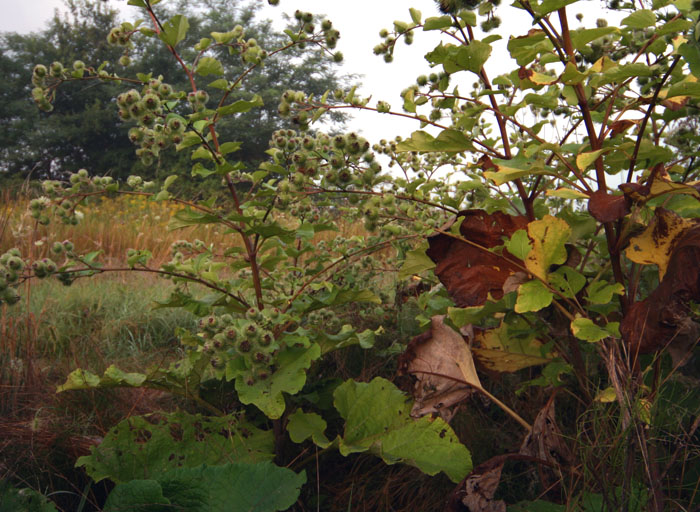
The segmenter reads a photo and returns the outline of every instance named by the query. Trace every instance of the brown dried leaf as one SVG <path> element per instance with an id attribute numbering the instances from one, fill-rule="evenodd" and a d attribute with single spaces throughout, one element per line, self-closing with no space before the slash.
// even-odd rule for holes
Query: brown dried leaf
<path id="1" fill-rule="evenodd" d="M 472 471 L 459 486 L 457 490 L 453 495 L 448 506 L 448 512 L 454 512 L 463 511 L 465 506 L 468 512 L 506 512 L 506 503 L 502 500 L 492 500 L 500 482 L 501 473 L 505 462 L 511 455 L 507 454 L 494 457 L 481 464 Z"/>
<path id="2" fill-rule="evenodd" d="M 509 237 L 519 229 L 526 229 L 528 221 L 525 216 L 512 216 L 498 212 L 489 214 L 482 210 L 467 210 L 458 215 L 465 218 L 460 226 L 460 235 L 475 245 L 463 241 L 442 233 L 430 236 L 427 254 L 436 264 L 435 272 L 458 307 L 466 307 L 482 305 L 490 294 L 496 301 L 503 296 L 503 286 L 509 276 L 521 270 L 513 262 L 518 260 L 505 250 L 501 255 L 485 250 L 503 244 L 503 237 Z"/>
<path id="3" fill-rule="evenodd" d="M 604 223 L 615 221 L 627 215 L 630 211 L 629 199 L 623 195 L 619 196 L 611 195 L 602 190 L 598 190 L 591 195 L 588 204 L 588 211 L 598 221 Z"/>
<path id="4" fill-rule="evenodd" d="M 670 110 L 675 111 L 679 110 L 685 106 L 689 100 L 689 96 L 678 96 L 667 100 L 663 100 L 661 103 L 662 105 Z"/>
<path id="5" fill-rule="evenodd" d="M 640 122 L 637 120 L 630 120 L 624 119 L 613 122 L 610 126 L 611 130 L 610 136 L 613 137 L 621 133 L 623 133 L 632 126 L 634 126 Z"/>
<path id="6" fill-rule="evenodd" d="M 668 346 L 675 361 L 682 359 L 687 351 L 698 341 L 697 326 L 690 318 L 689 301 L 700 301 L 700 221 L 683 219 L 668 211 L 657 208 L 655 218 L 644 233 L 631 242 L 636 245 L 628 249 L 628 257 L 631 248 L 636 261 L 641 259 L 658 265 L 662 279 L 658 287 L 644 300 L 632 305 L 621 322 L 620 331 L 633 353 L 646 353 L 656 351 Z"/>
<path id="7" fill-rule="evenodd" d="M 518 71 L 518 77 L 520 80 L 524 80 L 528 79 L 533 75 L 533 71 L 524 67 L 520 67 Z"/>
<path id="8" fill-rule="evenodd" d="M 491 158 L 487 155 L 482 155 L 476 162 L 479 167 L 484 171 L 497 170 L 498 168 L 493 162 Z"/>
<path id="9" fill-rule="evenodd" d="M 505 294 L 517 291 L 520 286 L 526 282 L 530 281 L 531 279 L 526 272 L 519 271 L 509 276 L 505 281 L 502 288 L 504 294 Z"/>
<path id="10" fill-rule="evenodd" d="M 416 379 L 413 392 L 415 402 L 411 415 L 416 417 L 437 413 L 444 414 L 447 408 L 465 399 L 473 393 L 472 386 L 481 387 L 469 346 L 462 336 L 444 323 L 444 316 L 436 316 L 431 319 L 431 329 L 411 341 L 399 360 L 399 373 L 413 375 Z"/>
<path id="11" fill-rule="evenodd" d="M 570 465 L 572 460 L 572 456 L 568 446 L 564 441 L 563 435 L 556 423 L 555 414 L 555 395 L 552 395 L 545 406 L 538 414 L 533 424 L 532 429 L 523 442 L 519 451 L 520 454 L 530 456 L 556 464 L 561 464 Z"/>

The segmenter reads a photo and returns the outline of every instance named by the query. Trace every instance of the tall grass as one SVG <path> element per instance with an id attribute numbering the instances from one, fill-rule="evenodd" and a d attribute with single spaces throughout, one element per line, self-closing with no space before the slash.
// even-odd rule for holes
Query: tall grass
<path id="1" fill-rule="evenodd" d="M 209 246 L 229 248 L 241 244 L 238 234 L 225 232 L 224 228 L 215 224 L 199 225 L 176 230 L 168 230 L 171 217 L 186 206 L 172 202 L 153 202 L 140 195 L 121 195 L 115 198 L 94 199 L 86 204 L 81 204 L 77 209 L 84 217 L 77 226 L 65 225 L 56 220 L 49 226 L 41 226 L 29 215 L 27 207 L 28 199 L 12 199 L 5 193 L 0 209 L 0 253 L 17 246 L 24 255 L 34 258 L 46 257 L 53 242 L 68 239 L 74 242 L 77 252 L 82 253 L 101 250 L 100 260 L 115 263 L 124 261 L 128 249 L 148 249 L 153 255 L 153 264 L 158 265 L 171 258 L 170 247 L 176 241 L 182 239 L 192 240 L 199 239 Z M 317 241 L 331 239 L 339 235 L 346 237 L 366 235 L 363 224 L 346 222 L 339 218 L 336 231 L 323 231 L 316 236 Z M 283 219 L 282 224 L 292 228 L 296 221 Z"/>

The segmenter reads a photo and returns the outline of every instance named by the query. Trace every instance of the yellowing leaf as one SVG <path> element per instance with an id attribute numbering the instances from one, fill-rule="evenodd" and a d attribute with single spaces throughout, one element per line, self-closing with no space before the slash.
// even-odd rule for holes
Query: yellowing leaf
<path id="1" fill-rule="evenodd" d="M 533 71 L 528 77 L 529 80 L 535 84 L 540 85 L 549 85 L 557 81 L 558 77 L 536 72 Z"/>
<path id="2" fill-rule="evenodd" d="M 676 238 L 689 228 L 697 224 L 689 219 L 684 219 L 673 212 L 659 207 L 655 211 L 655 215 L 643 233 L 631 239 L 625 254 L 629 259 L 637 263 L 646 265 L 653 264 L 657 265 L 659 270 L 659 280 L 662 280 L 666 272 L 668 264 Z"/>
<path id="3" fill-rule="evenodd" d="M 584 171 L 597 160 L 597 159 L 605 150 L 601 149 L 596 151 L 589 152 L 585 152 L 578 154 L 576 160 L 576 164 L 579 170 Z"/>
<path id="4" fill-rule="evenodd" d="M 598 392 L 595 398 L 595 401 L 603 403 L 610 403 L 616 401 L 616 396 L 614 388 L 612 386 Z"/>
<path id="5" fill-rule="evenodd" d="M 655 179 L 652 183 L 650 189 L 650 197 L 656 197 L 665 194 L 684 194 L 691 195 L 697 199 L 700 199 L 700 182 L 680 183 L 665 179 Z"/>
<path id="6" fill-rule="evenodd" d="M 534 175 L 545 174 L 545 171 L 541 169 L 525 169 L 513 167 L 512 166 L 496 164 L 497 171 L 488 171 L 484 172 L 484 177 L 493 181 L 498 186 L 522 177 Z"/>
<path id="7" fill-rule="evenodd" d="M 555 190 L 547 190 L 546 195 L 550 197 L 558 197 L 566 199 L 588 199 L 589 196 L 583 192 L 573 189 L 561 187 Z"/>
<path id="8" fill-rule="evenodd" d="M 542 219 L 528 223 L 528 234 L 534 244 L 525 261 L 526 267 L 532 274 L 546 281 L 550 265 L 565 263 L 567 256 L 565 245 L 571 235 L 571 227 L 563 220 L 547 215 Z"/>
<path id="9" fill-rule="evenodd" d="M 477 336 L 475 342 L 481 346 L 472 348 L 472 352 L 477 361 L 491 370 L 499 372 L 514 372 L 527 367 L 546 364 L 552 360 L 541 356 L 541 342 L 530 335 L 524 338 L 514 336 L 509 330 L 508 324 L 503 323 L 500 327 L 488 330 Z"/>
<path id="10" fill-rule="evenodd" d="M 604 56 L 599 59 L 591 66 L 590 71 L 593 73 L 601 73 L 606 71 L 617 66 L 618 65 L 607 56 Z"/>

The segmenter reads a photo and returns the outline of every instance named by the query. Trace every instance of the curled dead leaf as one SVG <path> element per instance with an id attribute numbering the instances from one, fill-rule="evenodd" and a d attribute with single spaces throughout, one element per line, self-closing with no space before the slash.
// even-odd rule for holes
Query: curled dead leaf
<path id="1" fill-rule="evenodd" d="M 525 455 L 549 462 L 556 465 L 570 465 L 573 459 L 571 452 L 556 422 L 555 413 L 555 395 L 552 395 L 545 406 L 538 414 L 532 426 L 532 430 L 528 433 L 521 446 L 519 453 Z"/>
<path id="2" fill-rule="evenodd" d="M 598 190 L 590 196 L 588 204 L 588 212 L 597 220 L 603 223 L 612 222 L 622 218 L 630 212 L 630 201 L 625 195 L 615 196 L 607 193 L 603 190 Z"/>
<path id="3" fill-rule="evenodd" d="M 435 273 L 446 288 L 457 307 L 465 307 L 482 305 L 490 295 L 497 300 L 503 296 L 503 286 L 509 277 L 521 269 L 515 264 L 518 260 L 504 249 L 502 255 L 488 250 L 503 243 L 503 237 L 509 237 L 519 229 L 526 229 L 528 221 L 525 216 L 513 216 L 497 212 L 490 214 L 482 210 L 466 210 L 458 215 L 463 218 L 459 231 L 466 242 L 444 233 L 439 233 L 428 237 L 429 247 L 426 253 L 436 264 Z"/>
<path id="4" fill-rule="evenodd" d="M 530 69 L 524 67 L 520 67 L 518 71 L 518 77 L 520 80 L 524 80 L 528 79 L 533 75 L 533 71 Z"/>
<path id="5" fill-rule="evenodd" d="M 506 512 L 506 503 L 502 500 L 493 500 L 494 496 L 499 484 L 503 467 L 510 454 L 495 456 L 476 467 L 460 484 L 452 495 L 446 512 Z"/>
<path id="6" fill-rule="evenodd" d="M 476 164 L 484 171 L 497 170 L 498 168 L 493 162 L 491 158 L 487 155 L 483 155 L 477 160 Z"/>
<path id="7" fill-rule="evenodd" d="M 624 132 L 631 127 L 639 123 L 639 120 L 632 120 L 624 119 L 613 122 L 610 126 L 611 129 L 610 136 L 614 137 Z"/>
<path id="8" fill-rule="evenodd" d="M 413 394 L 415 401 L 411 414 L 413 418 L 436 413 L 442 415 L 447 414 L 447 409 L 470 396 L 474 391 L 472 386 L 481 387 L 469 346 L 462 336 L 444 323 L 444 316 L 436 316 L 431 319 L 431 330 L 414 338 L 399 359 L 399 373 L 413 376 L 415 380 Z"/>

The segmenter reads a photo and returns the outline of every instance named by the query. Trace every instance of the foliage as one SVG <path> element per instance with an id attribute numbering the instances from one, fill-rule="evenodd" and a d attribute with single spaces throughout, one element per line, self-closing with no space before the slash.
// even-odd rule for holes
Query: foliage
<path id="1" fill-rule="evenodd" d="M 166 511 L 176 507 L 196 511 L 241 511 L 272 512 L 286 510 L 295 502 L 300 490 L 306 479 L 304 474 L 297 475 L 290 470 L 278 467 L 267 461 L 255 464 L 236 463 L 210 467 L 205 465 L 194 468 L 175 469 L 162 474 L 155 480 L 134 479 L 127 483 L 118 485 L 110 495 L 105 506 L 105 511 L 135 510 L 152 511 L 161 510 Z"/>
<path id="2" fill-rule="evenodd" d="M 57 509 L 50 503 L 48 499 L 31 489 L 17 489 L 13 488 L 5 481 L 0 481 L 0 510 L 4 512 L 9 512 L 17 510 L 25 510 L 29 512 L 55 512 Z"/>
<path id="3" fill-rule="evenodd" d="M 229 78 L 224 71 L 225 50 L 253 70 L 279 50 L 263 48 L 242 29 L 212 33 L 187 51 L 188 17 L 169 13 L 166 22 L 147 0 L 131 0 L 153 24 L 124 24 L 110 32 L 109 40 L 130 52 L 133 37 L 142 36 L 167 46 L 191 85 L 189 92 L 159 76 L 137 74 L 139 85 L 116 96 L 121 118 L 134 124 L 129 133 L 145 166 L 172 148 L 191 154 L 193 178 L 221 182 L 227 201 L 178 199 L 169 190 L 178 176 L 169 176 L 161 187 L 132 175 L 125 184 L 79 170 L 66 182 L 44 182 L 45 196 L 29 204 L 37 224 L 77 223 L 76 208 L 97 196 L 127 193 L 185 205 L 170 222 L 170 229 L 217 224 L 240 243 L 229 248 L 184 241 L 173 244 L 171 260 L 154 268 L 149 250 L 129 250 L 126 261 L 134 272 L 159 273 L 176 285 L 165 306 L 184 308 L 201 318 L 197 330 L 178 332 L 186 355 L 172 365 L 131 374 L 111 366 L 101 377 L 81 368 L 71 374 L 61 390 L 119 386 L 151 387 L 180 394 L 221 421 L 233 421 L 229 409 L 274 437 L 275 462 L 284 461 L 287 431 L 294 444 L 313 442 L 326 453 L 336 447 L 342 456 L 369 450 L 390 464 L 401 461 L 460 482 L 450 500 L 449 510 L 504 510 L 507 503 L 495 494 L 508 460 L 537 467 L 536 492 L 514 496 L 511 509 L 663 509 L 668 506 L 697 507 L 695 472 L 686 473 L 686 464 L 696 465 L 697 406 L 691 398 L 668 418 L 669 393 L 677 387 L 694 396 L 697 381 L 681 373 L 698 342 L 699 273 L 698 177 L 692 147 L 680 146 L 673 132 L 698 107 L 700 48 L 695 28 L 700 12 L 691 2 L 613 5 L 622 16 L 619 26 L 573 27 L 569 19 L 576 2 L 516 2 L 513 6 L 535 26 L 525 34 L 512 34 L 505 46 L 518 67 L 491 79 L 487 72 L 497 35 L 476 35 L 498 27 L 497 2 L 440 2 L 441 16 L 424 19 L 415 8 L 383 32 L 375 52 L 390 62 L 399 39 L 410 43 L 419 32 L 438 31 L 445 39 L 424 58 L 437 69 L 402 92 L 402 111 L 393 111 L 387 101 L 358 97 L 355 88 L 318 93 L 289 89 L 281 94 L 277 110 L 299 128 L 274 132 L 266 160 L 253 170 L 233 158 L 242 145 L 218 132 L 219 120 L 249 113 L 267 101 L 258 93 L 236 95 L 248 72 Z M 334 401 L 308 409 L 304 391 L 315 385 L 306 378 L 334 352 L 353 344 L 369 350 L 382 329 L 360 331 L 337 315 L 358 302 L 363 312 L 390 307 L 390 297 L 381 292 L 382 269 L 403 263 L 402 277 L 440 280 L 415 292 L 423 333 L 412 339 L 399 361 L 399 370 L 412 385 L 414 403 L 386 379 L 325 384 Z M 472 468 L 471 457 L 448 422 L 459 422 L 459 408 L 474 394 L 486 399 L 526 434 L 512 434 L 520 448 L 493 456 Z M 70 242 L 57 243 L 60 265 L 49 259 L 27 262 L 16 249 L 0 257 L 5 273 L 4 302 L 16 302 L 18 282 L 55 275 L 64 282 L 113 270 L 99 262 L 97 253 L 80 254 Z M 309 130 L 313 122 L 345 108 L 413 118 L 420 126 L 408 139 L 384 140 L 374 146 L 355 133 L 329 135 Z M 177 449 L 189 462 L 190 444 L 178 448 L 169 419 L 155 435 L 142 419 L 131 419 L 168 446 L 155 459 L 152 479 L 121 484 L 124 499 L 142 492 L 167 502 L 163 481 Z M 285 46 L 311 45 L 335 59 L 338 34 L 331 22 L 298 10 Z M 114 441 L 146 452 L 152 446 L 125 422 L 83 462 L 94 477 L 126 480 L 135 476 L 96 466 Z M 34 67 L 35 98 L 41 108 L 51 109 L 51 93 L 72 77 L 60 64 Z M 333 229 L 337 216 L 363 223 L 369 235 L 315 243 L 317 233 Z M 201 392 L 211 380 L 234 387 L 226 411 Z M 84 78 L 123 82 L 109 71 L 88 71 Z M 226 436 L 204 429 L 203 442 L 217 444 Z M 376 154 L 388 160 L 395 173 L 386 173 Z M 555 400 L 569 413 L 557 420 Z M 193 295 L 194 284 L 207 288 L 207 295 Z M 460 90 L 467 79 L 475 82 L 471 91 Z"/>
<path id="4" fill-rule="evenodd" d="M 65 0 L 68 13 L 65 17 L 55 15 L 45 30 L 27 35 L 8 33 L 0 35 L 0 67 L 7 78 L 1 94 L 0 115 L 6 125 L 0 139 L 2 148 L 0 169 L 2 177 L 26 176 L 50 178 L 63 175 L 71 169 L 88 168 L 92 174 L 124 179 L 135 170 L 148 179 L 164 178 L 163 173 L 187 167 L 188 160 L 173 154 L 163 154 L 158 166 L 142 166 L 127 137 L 128 128 L 119 120 L 113 99 L 121 91 L 112 79 L 90 87 L 85 81 L 67 81 L 55 94 L 51 101 L 55 111 L 50 115 L 39 113 L 27 99 L 31 91 L 29 70 L 38 62 L 63 62 L 74 76 L 90 75 L 88 68 L 107 70 L 116 75 L 126 71 L 133 76 L 137 73 L 172 76 L 174 88 L 186 88 L 186 78 L 173 73 L 177 66 L 168 50 L 158 41 L 134 38 L 133 45 L 125 55 L 121 48 L 108 44 L 107 35 L 118 22 L 118 12 L 95 0 Z M 260 73 L 254 70 L 247 79 L 247 92 L 233 91 L 233 97 L 248 97 L 257 93 L 267 102 L 263 112 L 226 119 L 218 125 L 223 137 L 244 134 L 240 160 L 253 167 L 265 157 L 266 142 L 274 131 L 286 125 L 275 114 L 274 104 L 281 91 L 290 85 L 316 92 L 339 86 L 343 80 L 337 76 L 334 63 L 321 59 L 314 53 L 294 47 L 290 52 L 274 55 L 267 64 L 268 72 Z M 255 20 L 257 4 L 241 5 L 230 0 L 220 0 L 216 2 L 185 2 L 175 8 L 189 19 L 190 26 L 185 43 L 192 46 L 212 31 L 228 26 L 245 25 L 250 36 L 263 45 L 275 46 L 280 44 L 280 38 L 272 32 L 269 22 Z M 224 74 L 230 79 L 240 75 L 245 68 L 227 59 Z M 159 14 L 165 20 L 174 14 L 164 6 L 157 6 Z M 342 121 L 342 116 L 336 116 L 335 121 Z M 189 59 L 195 54 L 186 53 Z"/>

